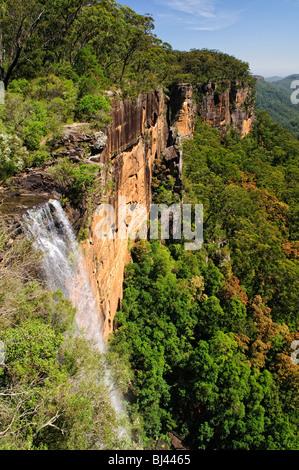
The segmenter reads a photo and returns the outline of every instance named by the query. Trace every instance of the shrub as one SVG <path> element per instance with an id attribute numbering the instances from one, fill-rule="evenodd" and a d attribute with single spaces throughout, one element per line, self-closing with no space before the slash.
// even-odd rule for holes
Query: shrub
<path id="1" fill-rule="evenodd" d="M 38 150 L 42 139 L 45 136 L 46 132 L 46 125 L 39 121 L 31 121 L 23 130 L 23 136 L 24 142 L 26 146 L 29 150 Z"/>
<path id="2" fill-rule="evenodd" d="M 27 150 L 23 146 L 21 141 L 18 137 L 2 134 L 0 134 L 0 179 L 4 180 L 8 177 L 20 171 L 24 168 L 27 157 L 28 159 L 28 154 Z"/>
<path id="3" fill-rule="evenodd" d="M 11 93 L 14 93 L 23 94 L 27 92 L 29 85 L 29 81 L 24 78 L 22 78 L 14 80 L 10 83 L 8 91 Z"/>
<path id="4" fill-rule="evenodd" d="M 104 96 L 100 95 L 87 95 L 80 99 L 79 104 L 77 109 L 80 116 L 89 119 L 96 118 L 98 112 L 103 110 L 108 114 L 110 110 L 110 106 L 108 100 Z"/>
<path id="5" fill-rule="evenodd" d="M 83 75 L 87 76 L 93 73 L 93 74 L 100 75 L 103 79 L 104 76 L 93 48 L 90 44 L 82 49 L 77 53 L 75 64 L 75 69 L 77 73 L 81 76 Z"/>
<path id="6" fill-rule="evenodd" d="M 47 151 L 38 149 L 37 151 L 31 153 L 29 158 L 28 161 L 27 166 L 32 167 L 38 167 L 43 165 L 49 158 L 49 154 Z"/>
<path id="7" fill-rule="evenodd" d="M 66 158 L 59 160 L 59 163 L 49 170 L 53 178 L 65 185 L 65 194 L 71 202 L 75 202 L 78 203 L 86 194 L 90 194 L 93 188 L 93 184 L 96 178 L 96 175 L 99 170 L 99 165 L 87 165 L 82 163 L 76 164 Z"/>
<path id="8" fill-rule="evenodd" d="M 53 99 L 58 97 L 63 99 L 71 106 L 74 102 L 76 98 L 77 94 L 77 89 L 74 84 L 72 80 L 65 79 L 54 75 L 50 75 L 48 76 L 42 77 L 34 80 L 30 83 L 29 92 L 30 97 L 35 100 L 45 100 L 48 102 Z"/>
<path id="9" fill-rule="evenodd" d="M 102 87 L 98 78 L 87 76 L 82 76 L 78 82 L 79 92 L 78 96 L 79 100 L 83 97 L 87 95 L 95 95 L 98 93 L 100 93 L 103 88 Z"/>
<path id="10" fill-rule="evenodd" d="M 69 108 L 67 103 L 62 98 L 58 97 L 57 97 L 52 100 L 51 101 L 48 106 L 48 112 L 52 119 L 50 120 L 59 123 L 63 123 L 68 121 L 70 117 Z"/>

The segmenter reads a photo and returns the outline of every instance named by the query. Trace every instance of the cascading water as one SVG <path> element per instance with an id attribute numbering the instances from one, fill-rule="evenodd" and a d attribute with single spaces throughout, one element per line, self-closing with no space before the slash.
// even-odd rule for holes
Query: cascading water
<path id="1" fill-rule="evenodd" d="M 70 223 L 63 210 L 59 202 L 55 200 L 51 200 L 45 205 L 33 209 L 27 212 L 24 217 L 24 224 L 25 230 L 29 236 L 34 242 L 34 248 L 43 252 L 42 268 L 44 277 L 50 289 L 54 291 L 61 290 L 77 309 L 76 320 L 79 327 L 85 330 L 85 334 L 89 339 L 93 340 L 97 348 L 104 353 L 103 326 L 99 316 L 95 298 L 92 291 L 84 266 L 83 260 Z"/>
<path id="2" fill-rule="evenodd" d="M 77 312 L 75 318 L 78 328 L 84 331 L 85 336 L 94 343 L 95 347 L 103 353 L 105 352 L 105 343 L 103 333 L 103 325 L 98 310 L 97 304 L 84 264 L 83 258 L 70 223 L 59 202 L 51 199 L 47 204 L 29 210 L 23 217 L 24 230 L 33 243 L 34 248 L 43 253 L 42 266 L 43 274 L 49 288 L 54 291 L 59 290 L 63 292 L 66 298 L 70 299 Z M 109 388 L 111 403 L 118 414 L 123 413 L 123 404 L 117 389 L 110 379 L 111 374 L 107 366 L 105 371 L 106 381 Z M 121 428 L 118 433 L 123 437 L 126 433 L 125 429 Z"/>

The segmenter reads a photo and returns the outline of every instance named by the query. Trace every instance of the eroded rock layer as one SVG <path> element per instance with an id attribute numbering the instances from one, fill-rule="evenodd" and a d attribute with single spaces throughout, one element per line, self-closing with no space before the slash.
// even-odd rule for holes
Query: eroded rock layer
<path id="1" fill-rule="evenodd" d="M 98 182 L 98 189 L 93 197 L 92 212 L 89 216 L 89 237 L 82 245 L 85 261 L 93 288 L 98 300 L 99 314 L 103 316 L 105 327 L 105 336 L 109 335 L 113 328 L 113 320 L 123 298 L 123 285 L 125 265 L 130 261 L 129 246 L 133 244 L 126 239 L 119 239 L 119 197 L 126 198 L 126 205 L 128 209 L 135 204 L 143 204 L 148 214 L 151 203 L 151 185 L 154 162 L 163 155 L 166 162 L 173 167 L 181 179 L 183 164 L 182 139 L 192 137 L 197 116 L 200 115 L 213 126 L 225 132 L 232 126 L 244 136 L 251 131 L 254 121 L 254 113 L 252 89 L 240 82 L 231 82 L 226 88 L 212 83 L 201 85 L 179 84 L 173 86 L 168 97 L 160 90 L 141 95 L 135 100 L 121 100 L 117 95 L 112 101 L 111 123 L 107 129 L 89 134 L 87 124 L 77 123 L 65 127 L 65 135 L 60 145 L 60 153 L 53 155 L 53 161 L 47 164 L 54 164 L 58 157 L 65 157 L 74 162 L 98 164 L 101 170 Z M 0 188 L 1 213 L 21 213 L 48 198 L 60 199 L 64 188 L 51 178 L 46 168 L 28 169 L 14 179 L 14 189 Z M 115 216 L 111 239 L 100 237 L 98 227 L 103 221 L 103 213 L 95 208 L 108 203 L 113 209 Z M 68 215 L 76 232 L 88 220 L 86 204 L 81 207 L 68 207 Z"/>
<path id="2" fill-rule="evenodd" d="M 130 260 L 128 240 L 121 240 L 117 238 L 119 230 L 118 221 L 118 205 L 119 197 L 125 197 L 127 206 L 140 203 L 149 211 L 151 202 L 151 188 L 152 170 L 155 159 L 160 157 L 162 152 L 167 156 L 177 155 L 178 165 L 181 172 L 183 163 L 182 153 L 176 150 L 182 139 L 192 137 L 197 115 L 201 115 L 207 121 L 226 132 L 230 126 L 240 131 L 244 136 L 251 131 L 254 120 L 251 89 L 242 84 L 233 82 L 225 91 L 220 93 L 214 83 L 195 87 L 186 83 L 174 86 L 167 102 L 162 90 L 142 95 L 135 101 L 115 101 L 112 114 L 112 123 L 108 130 L 105 147 L 96 158 L 103 167 L 107 192 L 106 201 L 113 206 L 115 213 L 115 226 L 113 230 L 113 239 L 98 239 L 97 234 L 97 226 L 102 222 L 103 216 L 95 212 L 92 218 L 90 230 L 91 235 L 84 248 L 89 271 L 97 292 L 99 302 L 105 321 L 105 335 L 109 335 L 113 328 L 113 320 L 123 296 L 123 283 L 125 266 Z"/>
<path id="3" fill-rule="evenodd" d="M 118 223 L 118 205 L 119 197 L 126 198 L 127 208 L 136 203 L 144 205 L 148 213 L 151 202 L 151 186 L 152 170 L 155 159 L 159 157 L 167 145 L 168 137 L 168 129 L 165 99 L 163 92 L 159 91 L 139 96 L 136 101 L 125 101 L 115 103 L 112 115 L 113 120 L 108 132 L 107 144 L 98 160 L 104 165 L 105 177 L 105 187 L 108 188 L 105 203 L 109 203 L 113 207 L 115 215 L 115 225 L 112 239 L 103 239 L 98 237 L 98 227 L 103 220 L 103 215 L 96 210 L 92 218 L 90 230 L 90 237 L 83 247 L 91 279 L 96 287 L 98 299 L 105 321 L 105 336 L 109 335 L 112 330 L 114 317 L 122 299 L 123 291 L 124 267 L 130 260 L 128 240 L 118 239 L 119 228 Z"/>

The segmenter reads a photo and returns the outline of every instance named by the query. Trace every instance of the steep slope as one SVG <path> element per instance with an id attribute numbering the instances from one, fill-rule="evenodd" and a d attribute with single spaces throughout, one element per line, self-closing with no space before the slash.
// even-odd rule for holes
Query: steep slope
<path id="1" fill-rule="evenodd" d="M 113 121 L 108 130 L 106 147 L 98 158 L 104 166 L 105 182 L 104 186 L 109 188 L 109 180 L 114 185 L 101 203 L 106 202 L 114 207 L 116 217 L 114 231 L 118 233 L 118 197 L 126 197 L 127 208 L 136 203 L 144 205 L 149 213 L 151 201 L 151 184 L 153 163 L 164 154 L 171 153 L 181 166 L 176 145 L 181 139 L 192 137 L 196 116 L 200 115 L 214 126 L 226 131 L 231 126 L 240 131 L 243 136 L 250 132 L 255 119 L 251 102 L 251 89 L 243 85 L 232 83 L 231 87 L 222 93 L 217 93 L 217 84 L 209 84 L 202 88 L 204 91 L 202 101 L 198 102 L 195 93 L 195 87 L 187 84 L 176 85 L 172 88 L 168 103 L 162 91 L 139 96 L 135 102 L 127 101 L 115 103 L 112 115 Z M 97 227 L 103 217 L 95 211 L 91 219 L 90 234 L 84 248 L 91 278 L 96 286 L 105 321 L 105 331 L 108 336 L 113 328 L 113 320 L 123 296 L 124 267 L 130 260 L 129 250 L 130 242 L 116 238 L 109 240 L 99 240 L 96 235 Z"/>
<path id="2" fill-rule="evenodd" d="M 235 133 L 225 135 L 200 120 L 196 124 L 193 138 L 184 140 L 183 192 L 184 204 L 204 204 L 204 245 L 199 251 L 185 251 L 184 240 L 140 241 L 132 249 L 133 262 L 127 267 L 122 306 L 115 320 L 116 330 L 111 344 L 130 363 L 133 378 L 130 397 L 143 419 L 146 435 L 154 440 L 172 430 L 179 433 L 185 446 L 192 449 L 215 450 L 275 450 L 298 449 L 298 414 L 296 386 L 298 382 L 298 365 L 292 360 L 293 346 L 298 338 L 298 212 L 296 178 L 298 172 L 299 142 L 266 115 L 261 114 L 252 133 L 243 139 Z"/>
<path id="3" fill-rule="evenodd" d="M 267 111 L 273 120 L 274 120 L 286 128 L 294 134 L 297 139 L 299 138 L 299 106 L 294 105 L 291 101 L 291 96 L 294 90 L 290 87 L 292 82 L 299 79 L 299 75 L 294 74 L 283 79 L 270 83 L 269 83 L 264 80 L 259 80 L 256 86 L 257 94 L 256 101 L 257 109 Z"/>
<path id="4" fill-rule="evenodd" d="M 119 197 L 125 197 L 128 210 L 132 204 L 142 204 L 149 214 L 152 197 L 151 190 L 152 172 L 155 161 L 167 156 L 182 173 L 182 154 L 179 149 L 183 139 L 192 137 L 196 118 L 200 116 L 214 127 L 219 127 L 224 134 L 231 128 L 238 130 L 243 137 L 250 132 L 254 122 L 253 93 L 251 88 L 240 82 L 230 82 L 224 90 L 216 83 L 201 84 L 196 86 L 188 84 L 177 84 L 171 87 L 169 97 L 161 90 L 139 95 L 136 100 L 120 100 L 117 94 L 112 100 L 111 123 L 104 132 L 94 132 L 93 136 L 84 132 L 84 124 L 65 127 L 65 136 L 60 145 L 60 152 L 69 160 L 97 166 L 101 173 L 97 180 L 98 190 L 93 194 L 89 209 L 86 201 L 75 207 L 68 205 L 68 212 L 77 233 L 84 223 L 87 229 L 86 239 L 83 245 L 88 269 L 105 321 L 105 335 L 109 335 L 113 328 L 113 320 L 122 299 L 123 291 L 124 267 L 130 260 L 128 240 L 118 239 L 117 235 L 111 239 L 98 239 L 97 228 L 103 218 L 100 208 L 102 204 L 110 204 L 115 212 L 115 222 L 114 233 L 118 234 L 118 205 Z M 5 203 L 0 209 L 3 213 L 7 212 L 22 213 L 31 207 L 48 198 L 59 199 L 65 195 L 63 183 L 53 179 L 48 166 L 23 172 L 14 179 L 12 191 L 11 185 L 2 191 Z"/>

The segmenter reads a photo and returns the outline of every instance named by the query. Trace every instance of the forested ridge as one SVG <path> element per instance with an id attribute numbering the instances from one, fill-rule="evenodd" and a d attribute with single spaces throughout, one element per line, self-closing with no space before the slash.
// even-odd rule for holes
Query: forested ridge
<path id="1" fill-rule="evenodd" d="M 217 81 L 225 88 L 231 80 L 253 81 L 247 64 L 219 51 L 192 51 L 184 53 L 172 50 L 170 45 L 161 41 L 154 33 L 154 21 L 152 17 L 139 15 L 129 8 L 110 0 L 95 0 L 91 2 L 83 0 L 15 0 L 7 2 L 0 0 L 0 24 L 2 33 L 0 37 L 0 79 L 4 82 L 6 90 L 5 105 L 0 108 L 0 173 L 2 181 L 26 167 L 39 166 L 48 160 L 51 153 L 58 146 L 64 124 L 76 121 L 88 123 L 90 129 L 100 129 L 109 123 L 110 100 L 107 92 L 116 94 L 120 99 L 137 97 L 140 92 L 145 92 L 162 86 L 167 93 L 169 85 L 176 81 L 204 82 Z"/>
<path id="2" fill-rule="evenodd" d="M 189 448 L 211 450 L 229 449 L 266 450 L 298 449 L 298 366 L 291 362 L 291 343 L 298 338 L 298 247 L 297 222 L 298 166 L 299 144 L 288 132 L 270 119 L 266 113 L 260 113 L 253 133 L 243 139 L 233 131 L 225 136 L 198 120 L 193 139 L 184 142 L 183 203 L 201 203 L 204 207 L 204 246 L 199 252 L 186 252 L 183 243 L 138 242 L 132 251 L 133 263 L 127 267 L 124 302 L 116 320 L 116 334 L 111 339 L 113 347 L 127 360 L 135 375 L 131 391 L 132 409 L 142 415 L 146 435 L 154 439 L 171 429 L 177 430 Z M 167 175 L 160 182 L 166 192 L 172 194 Z"/>
<path id="3" fill-rule="evenodd" d="M 296 80 L 298 80 L 299 75 L 295 74 L 276 81 L 272 83 L 270 83 L 264 80 L 259 80 L 256 85 L 257 93 L 257 97 L 256 104 L 258 109 L 267 111 L 272 119 L 289 130 L 298 140 L 299 136 L 299 112 L 298 105 L 293 104 L 291 100 L 291 96 L 294 90 L 291 88 L 291 84 Z"/>
<path id="4" fill-rule="evenodd" d="M 5 219 L 0 223 L 0 341 L 6 344 L 5 364 L 0 366 L 0 450 L 50 450 L 152 448 L 159 439 L 169 447 L 169 432 L 176 431 L 189 449 L 298 450 L 298 366 L 291 361 L 291 343 L 298 338 L 298 168 L 299 142 L 263 112 L 258 114 L 253 132 L 243 139 L 232 129 L 225 135 L 198 119 L 193 139 L 184 141 L 183 192 L 176 194 L 164 161 L 157 163 L 152 183 L 154 202 L 204 204 L 204 246 L 198 252 L 185 252 L 183 242 L 138 241 L 131 250 L 132 262 L 126 269 L 124 300 L 115 321 L 115 332 L 110 338 L 108 355 L 103 359 L 83 337 L 74 334 L 74 308 L 61 292 L 50 292 L 42 279 L 39 256 L 22 233 L 20 226 Z M 216 82 L 221 93 L 233 81 L 239 81 L 253 87 L 255 82 L 246 63 L 219 51 L 202 50 L 176 51 L 155 36 L 153 17 L 139 15 L 129 8 L 110 0 L 0 0 L 0 77 L 6 88 L 5 105 L 0 105 L 0 184 L 13 189 L 14 179 L 22 170 L 45 166 L 51 160 L 51 176 L 65 185 L 64 199 L 75 206 L 94 192 L 99 167 L 52 157 L 60 142 L 63 125 L 83 121 L 91 131 L 104 129 L 110 122 L 111 94 L 119 99 L 136 97 L 141 93 L 162 87 L 166 94 L 175 81 L 194 84 Z M 126 399 L 131 426 L 132 440 L 118 437 L 118 417 L 111 406 L 102 370 L 104 360 L 109 363 Z"/>

